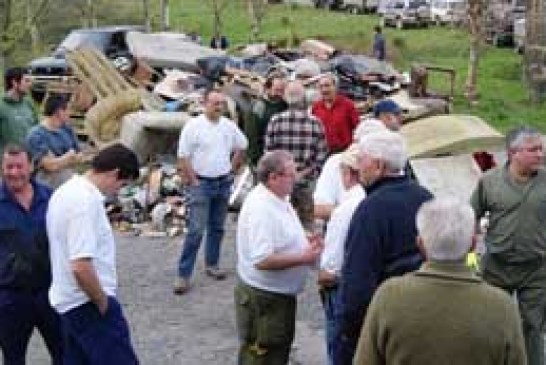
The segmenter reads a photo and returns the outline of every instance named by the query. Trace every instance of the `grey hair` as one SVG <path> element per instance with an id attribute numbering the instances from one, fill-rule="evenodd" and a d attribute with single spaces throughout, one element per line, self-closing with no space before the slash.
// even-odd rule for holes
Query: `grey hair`
<path id="1" fill-rule="evenodd" d="M 283 172 L 287 162 L 294 161 L 294 159 L 291 153 L 287 151 L 283 150 L 275 150 L 267 152 L 262 156 L 258 162 L 257 169 L 256 173 L 258 182 L 265 184 L 268 180 L 271 174 L 275 173 L 279 173 Z"/>
<path id="2" fill-rule="evenodd" d="M 290 81 L 287 85 L 285 89 L 284 95 L 284 99 L 289 106 L 305 106 L 305 89 L 300 81 L 294 80 L 296 81 Z"/>
<path id="3" fill-rule="evenodd" d="M 416 223 L 418 231 L 423 243 L 426 254 L 428 260 L 437 261 L 454 261 L 463 259 L 470 249 L 472 245 L 472 240 L 475 230 L 475 215 L 474 211 L 468 203 L 464 203 L 452 197 L 441 197 L 424 203 L 419 210 L 416 217 Z"/>
<path id="4" fill-rule="evenodd" d="M 338 77 L 333 73 L 332 72 L 328 72 L 320 75 L 318 79 L 318 82 L 320 82 L 320 80 L 327 78 L 333 81 L 335 87 L 337 88 L 339 81 Z"/>
<path id="5" fill-rule="evenodd" d="M 407 150 L 406 143 L 401 135 L 391 131 L 385 130 L 367 134 L 361 137 L 358 142 L 360 149 L 360 153 L 369 155 L 384 162 L 387 168 L 391 172 L 398 172 L 402 171 L 406 164 L 407 160 Z"/>
<path id="6" fill-rule="evenodd" d="M 525 125 L 520 126 L 515 128 L 508 132 L 506 136 L 506 149 L 509 150 L 520 147 L 526 139 L 531 138 L 539 137 L 540 138 L 542 137 L 540 132 L 536 129 L 532 127 Z"/>

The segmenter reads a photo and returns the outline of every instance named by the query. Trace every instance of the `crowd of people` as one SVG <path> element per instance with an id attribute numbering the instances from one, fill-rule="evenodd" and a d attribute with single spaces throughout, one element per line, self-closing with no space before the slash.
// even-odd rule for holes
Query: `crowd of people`
<path id="1" fill-rule="evenodd" d="M 324 363 L 336 365 L 369 364 L 544 364 L 543 322 L 546 309 L 546 232 L 542 226 L 546 218 L 546 173 L 544 169 L 542 135 L 526 125 L 506 134 L 507 162 L 484 173 L 469 202 L 434 196 L 412 177 L 405 140 L 399 132 L 402 121 L 401 108 L 390 99 L 377 102 L 370 117 L 362 119 L 352 101 L 338 93 L 336 76 L 327 72 L 318 79 L 319 99 L 309 103 L 303 83 L 272 74 L 265 83 L 264 95 L 253 102 L 250 118 L 240 125 L 224 116 L 226 96 L 217 88 L 204 93 L 204 112 L 188 121 L 180 134 L 177 152 L 179 173 L 188 193 L 188 224 L 172 288 L 175 295 L 191 295 L 192 277 L 201 241 L 205 241 L 205 274 L 216 281 L 228 276 L 221 266 L 221 250 L 229 198 L 235 175 L 245 163 L 250 164 L 257 183 L 245 199 L 236 221 L 237 277 L 234 292 L 234 312 L 240 347 L 236 356 L 238 365 L 287 364 L 295 333 L 297 297 L 313 271 L 324 312 Z M 116 297 L 115 240 L 103 202 L 139 176 L 139 162 L 134 152 L 118 143 L 99 150 L 84 174 L 74 174 L 73 166 L 85 159 L 69 123 L 66 98 L 53 96 L 44 103 L 42 121 L 26 97 L 31 83 L 23 69 L 13 68 L 5 72 L 5 93 L 0 102 L 0 150 L 2 155 L 0 193 L 0 345 L 5 365 L 24 365 L 28 342 L 34 328 L 40 331 L 54 364 L 138 364 L 124 313 Z M 465 264 L 466 255 L 475 249 L 480 218 L 489 219 L 479 274 Z"/>

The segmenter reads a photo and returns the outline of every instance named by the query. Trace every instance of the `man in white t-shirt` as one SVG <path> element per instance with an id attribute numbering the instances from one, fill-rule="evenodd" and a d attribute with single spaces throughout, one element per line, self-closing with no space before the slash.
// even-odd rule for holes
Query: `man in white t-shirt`
<path id="1" fill-rule="evenodd" d="M 219 90 L 211 90 L 205 93 L 205 108 L 204 113 L 190 120 L 181 131 L 178 148 L 179 166 L 183 180 L 188 187 L 189 197 L 188 207 L 189 211 L 188 222 L 188 228 L 178 265 L 178 275 L 174 285 L 174 293 L 178 295 L 185 293 L 190 288 L 189 281 L 193 271 L 198 251 L 205 231 L 206 231 L 205 256 L 205 273 L 214 279 L 221 280 L 225 278 L 225 272 L 219 269 L 220 247 L 224 232 L 224 223 L 228 208 L 228 202 L 233 181 L 233 173 L 237 171 L 243 160 L 248 143 L 247 139 L 234 122 L 222 116 L 225 109 L 225 97 Z"/>
<path id="2" fill-rule="evenodd" d="M 340 203 L 332 212 L 326 231 L 324 251 L 321 256 L 318 280 L 320 287 L 320 294 L 325 314 L 328 363 L 332 364 L 333 349 L 335 330 L 335 303 L 337 288 L 343 261 L 344 251 L 344 246 L 352 216 L 355 210 L 365 196 L 365 192 L 360 182 L 359 159 L 359 149 L 358 144 L 353 144 L 345 151 L 340 154 L 340 174 L 344 189 Z"/>
<path id="3" fill-rule="evenodd" d="M 115 260 L 115 244 L 113 235 L 104 206 L 105 196 L 115 195 L 126 182 L 137 178 L 139 174 L 139 167 L 137 158 L 133 151 L 120 144 L 115 144 L 100 151 L 92 161 L 91 168 L 83 175 L 75 175 L 57 189 L 51 198 L 46 218 L 48 235 L 50 242 L 50 257 L 52 272 L 52 282 L 49 292 L 49 299 L 52 305 L 61 315 L 65 340 L 65 364 L 129 365 L 138 364 L 130 339 L 128 326 L 116 297 L 117 279 Z"/>
<path id="4" fill-rule="evenodd" d="M 296 295 L 303 290 L 305 279 L 311 265 L 315 263 L 322 250 L 322 240 L 316 235 L 307 237 L 302 225 L 288 198 L 292 191 L 297 176 L 295 161 L 288 151 L 281 150 L 267 152 L 260 160 L 256 169 L 259 183 L 249 194 L 243 204 L 239 217 L 237 231 L 237 251 L 238 255 L 237 268 L 239 279 L 235 292 L 236 321 L 240 342 L 238 365 L 265 364 L 287 364 L 289 354 L 295 331 Z"/>

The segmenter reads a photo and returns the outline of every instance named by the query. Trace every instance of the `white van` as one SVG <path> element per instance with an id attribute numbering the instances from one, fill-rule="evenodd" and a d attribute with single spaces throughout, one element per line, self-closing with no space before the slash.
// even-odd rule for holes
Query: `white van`
<path id="1" fill-rule="evenodd" d="M 466 19 L 466 12 L 467 4 L 466 0 L 432 0 L 430 9 L 432 21 L 438 25 L 449 24 L 459 24 L 463 23 Z"/>
<path id="2" fill-rule="evenodd" d="M 343 0 L 341 7 L 350 12 L 355 13 L 372 13 L 376 12 L 379 4 L 379 0 Z"/>

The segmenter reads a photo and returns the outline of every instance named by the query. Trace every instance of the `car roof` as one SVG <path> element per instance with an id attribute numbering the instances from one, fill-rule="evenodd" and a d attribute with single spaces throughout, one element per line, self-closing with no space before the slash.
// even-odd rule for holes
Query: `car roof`
<path id="1" fill-rule="evenodd" d="M 107 26 L 92 28 L 76 28 L 71 31 L 76 32 L 95 32 L 99 33 L 104 32 L 112 33 L 121 31 L 125 31 L 144 30 L 144 26 L 140 25 L 113 25 L 111 26 Z"/>

